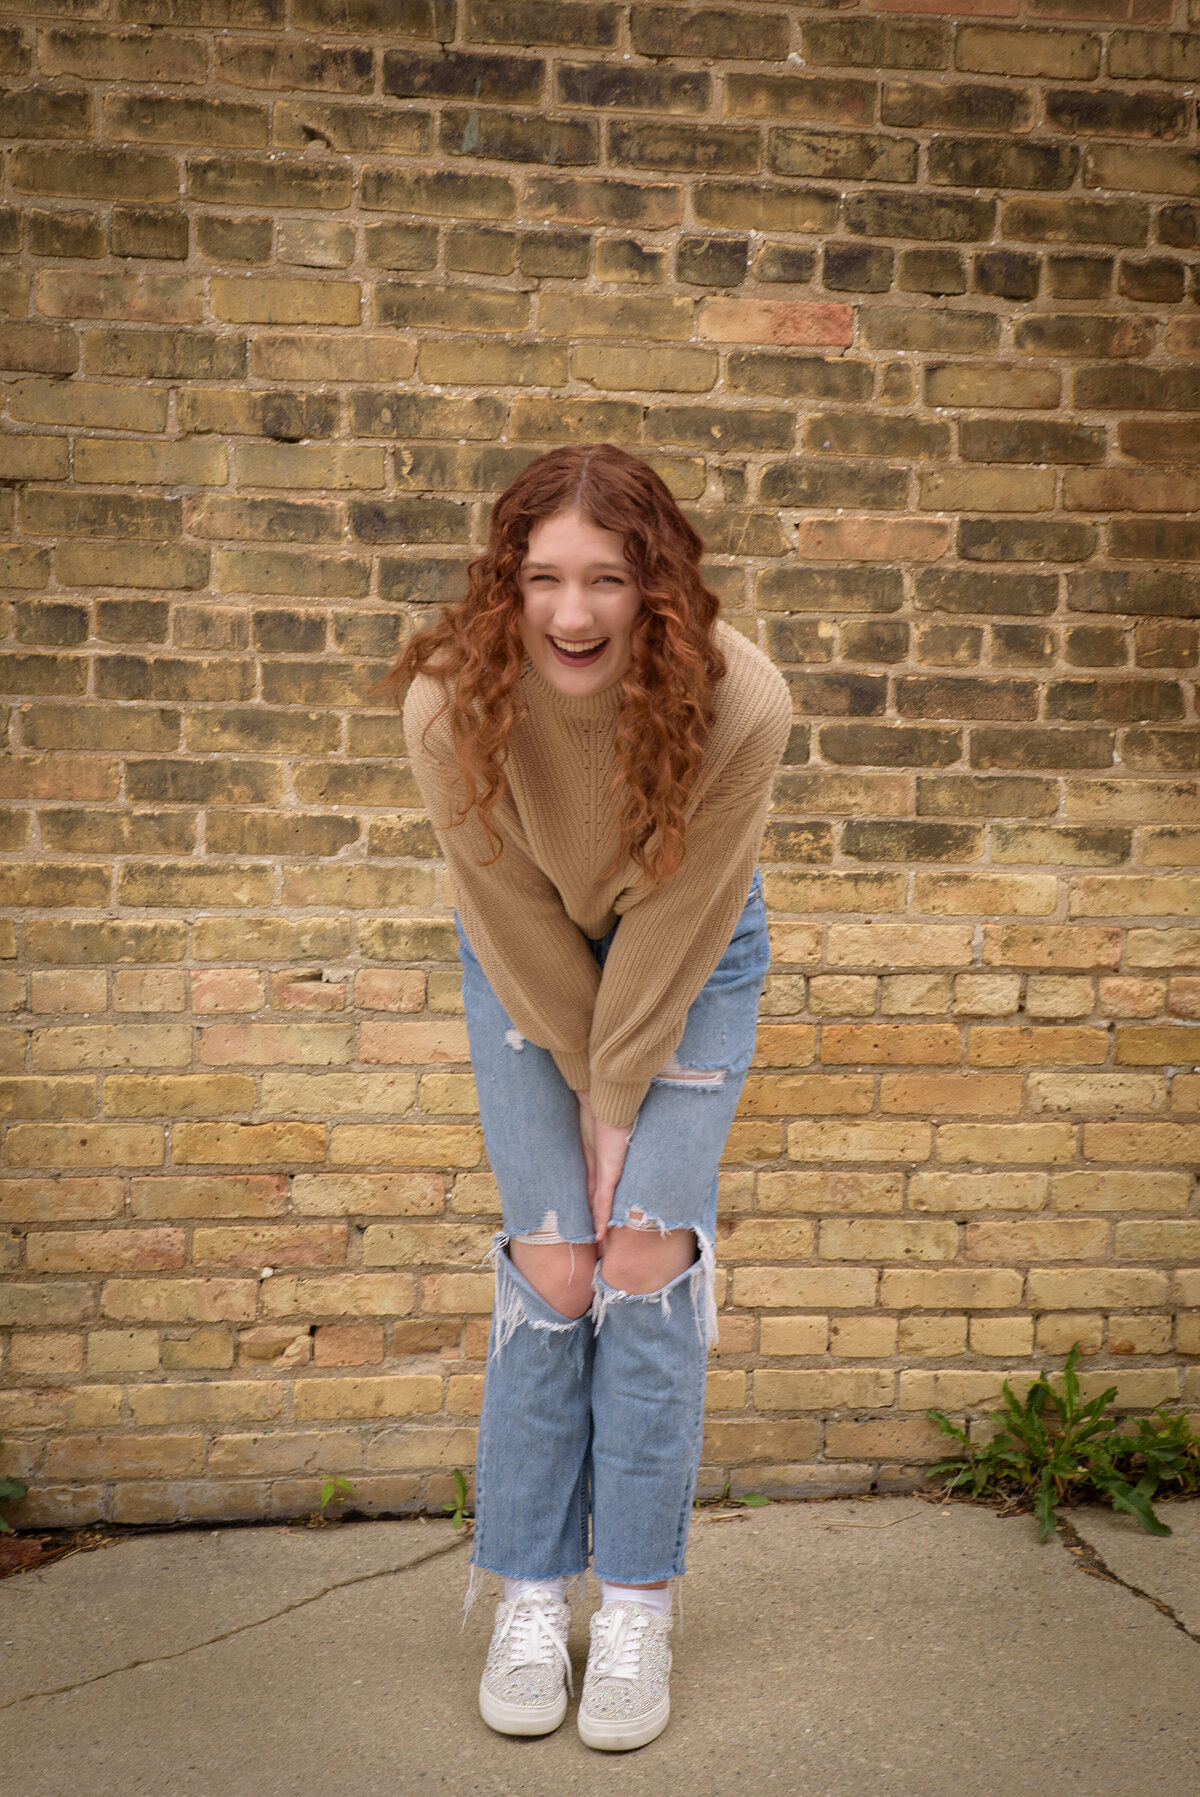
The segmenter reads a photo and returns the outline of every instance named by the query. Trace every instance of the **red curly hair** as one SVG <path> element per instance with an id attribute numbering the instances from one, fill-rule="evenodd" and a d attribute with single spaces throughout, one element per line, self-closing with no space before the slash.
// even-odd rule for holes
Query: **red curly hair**
<path id="1" fill-rule="evenodd" d="M 441 677 L 448 688 L 453 738 L 467 798 L 456 823 L 475 805 L 489 838 L 503 844 L 489 816 L 502 791 L 509 739 L 528 709 L 518 685 L 527 657 L 518 626 L 523 604 L 518 577 L 533 526 L 564 511 L 578 509 L 597 527 L 622 534 L 643 605 L 631 628 L 629 665 L 623 677 L 610 798 L 619 811 L 621 848 L 651 881 L 664 881 L 678 869 L 684 855 L 684 815 L 714 715 L 714 684 L 726 673 L 726 662 L 713 636 L 720 600 L 699 575 L 704 542 L 683 515 L 665 483 L 648 463 L 611 442 L 553 449 L 526 466 L 493 504 L 487 549 L 466 565 L 467 597 L 445 607 L 441 620 L 412 637 L 373 692 L 391 686 L 399 707 L 405 687 L 422 670 Z"/>

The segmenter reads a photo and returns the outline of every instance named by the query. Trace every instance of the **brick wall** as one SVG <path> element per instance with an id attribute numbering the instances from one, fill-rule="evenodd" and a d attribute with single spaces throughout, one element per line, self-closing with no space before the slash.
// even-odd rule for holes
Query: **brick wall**
<path id="1" fill-rule="evenodd" d="M 29 1480 L 22 1522 L 290 1515 L 315 1504 L 322 1474 L 348 1476 L 363 1508 L 436 1506 L 472 1455 L 491 1282 L 479 1264 L 496 1221 L 465 1047 L 448 889 L 388 705 L 365 696 L 404 632 L 453 592 L 497 492 L 528 459 L 565 440 L 615 440 L 652 459 L 703 533 L 728 618 L 771 652 L 794 687 L 797 720 L 763 855 L 774 950 L 757 1058 L 727 1153 L 721 1243 L 724 1308 L 704 1478 L 793 1491 L 901 1487 L 943 1450 L 926 1405 L 974 1418 L 1080 1340 L 1089 1390 L 1116 1383 L 1123 1407 L 1200 1406 L 1200 1076 L 1200 743 L 1193 698 L 1200 612 L 1200 185 L 1198 0 L 890 0 L 884 5 L 498 3 L 446 0 L 0 0 L 4 412 L 0 422 L 7 747 L 0 814 L 0 1374 L 4 1469 Z"/>

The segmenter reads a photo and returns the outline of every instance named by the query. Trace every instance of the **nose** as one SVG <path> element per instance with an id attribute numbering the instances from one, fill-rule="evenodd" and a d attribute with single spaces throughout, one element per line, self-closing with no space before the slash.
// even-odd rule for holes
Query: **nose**
<path id="1" fill-rule="evenodd" d="M 564 583 L 559 595 L 554 618 L 555 634 L 570 635 L 584 635 L 593 623 L 593 613 L 586 589 L 582 582 L 568 580 Z"/>

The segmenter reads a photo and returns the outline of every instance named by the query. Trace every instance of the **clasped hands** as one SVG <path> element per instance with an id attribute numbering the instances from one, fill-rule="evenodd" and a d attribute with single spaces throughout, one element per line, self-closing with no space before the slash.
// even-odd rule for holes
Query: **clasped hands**
<path id="1" fill-rule="evenodd" d="M 610 1124 L 596 1117 L 592 1108 L 589 1090 L 577 1091 L 581 1142 L 586 1166 L 588 1199 L 596 1235 L 597 1251 L 601 1251 L 609 1224 L 615 1190 L 621 1175 L 632 1130 Z"/>

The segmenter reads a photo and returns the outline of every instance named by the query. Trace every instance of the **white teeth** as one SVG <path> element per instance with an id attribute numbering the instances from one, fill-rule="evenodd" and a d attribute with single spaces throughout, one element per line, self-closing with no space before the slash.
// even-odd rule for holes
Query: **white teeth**
<path id="1" fill-rule="evenodd" d="M 603 638 L 595 639 L 586 643 L 569 643 L 550 637 L 550 641 L 567 653 L 582 654 L 597 648 L 608 639 Z"/>

